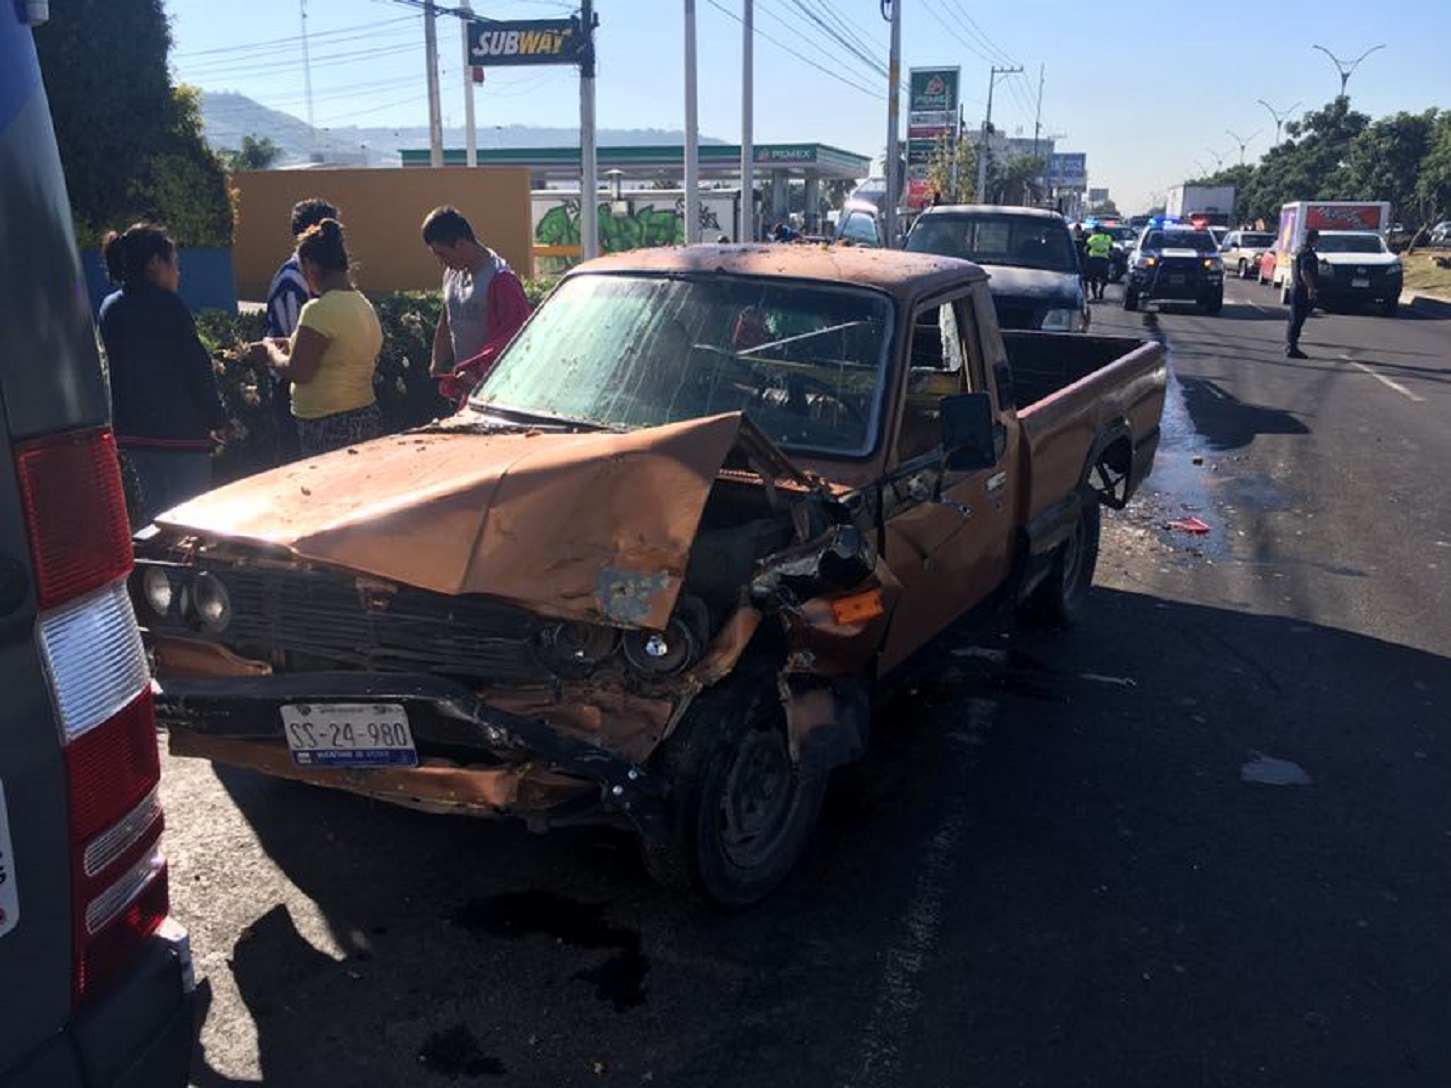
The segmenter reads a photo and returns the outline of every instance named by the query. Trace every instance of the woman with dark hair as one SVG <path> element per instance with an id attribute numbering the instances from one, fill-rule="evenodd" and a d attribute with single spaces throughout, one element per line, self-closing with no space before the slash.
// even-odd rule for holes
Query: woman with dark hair
<path id="1" fill-rule="evenodd" d="M 297 424 L 300 452 L 305 458 L 375 438 L 381 433 L 381 416 L 373 390 L 374 371 L 383 340 L 381 326 L 370 302 L 353 286 L 341 223 L 328 217 L 302 233 L 296 250 L 299 268 L 313 296 L 300 311 L 297 328 L 289 339 L 271 339 L 252 345 L 250 358 L 267 364 L 291 383 L 292 412 Z"/>
<path id="2" fill-rule="evenodd" d="M 101 303 L 99 325 L 108 365 L 113 427 L 122 456 L 134 472 L 140 493 L 140 508 L 132 511 L 137 527 L 210 488 L 213 439 L 220 439 L 227 422 L 209 353 L 198 338 L 193 317 L 177 293 L 180 273 L 175 244 L 160 227 L 140 222 L 119 234 L 110 232 L 102 245 L 109 278 L 120 287 Z"/>

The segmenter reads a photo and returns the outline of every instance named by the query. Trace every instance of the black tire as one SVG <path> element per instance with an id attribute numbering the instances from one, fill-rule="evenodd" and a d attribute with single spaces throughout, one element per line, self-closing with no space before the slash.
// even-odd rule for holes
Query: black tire
<path id="1" fill-rule="evenodd" d="M 1137 309 L 1139 304 L 1139 293 L 1131 287 L 1125 287 L 1123 298 L 1123 309 L 1127 311 L 1133 311 Z"/>
<path id="2" fill-rule="evenodd" d="M 1199 306 L 1202 312 L 1208 315 L 1217 315 L 1222 311 L 1223 305 L 1223 292 L 1210 296 Z"/>
<path id="3" fill-rule="evenodd" d="M 1282 305 L 1289 305 L 1291 301 L 1291 292 L 1289 282 L 1285 281 L 1281 286 L 1281 295 L 1280 300 Z"/>
<path id="4" fill-rule="evenodd" d="M 1049 573 L 1024 602 L 1022 613 L 1025 619 L 1039 626 L 1068 627 L 1076 625 L 1084 614 L 1099 552 L 1101 533 L 1101 510 L 1097 495 L 1089 494 L 1084 500 L 1072 533 L 1057 549 Z"/>
<path id="5" fill-rule="evenodd" d="M 1397 317 L 1399 313 L 1399 299 L 1392 298 L 1384 301 L 1381 305 L 1380 310 L 1381 316 L 1391 318 Z"/>
<path id="6" fill-rule="evenodd" d="M 1249 278 L 1249 262 L 1245 259 L 1241 258 L 1238 262 L 1238 276 L 1241 280 Z"/>
<path id="7" fill-rule="evenodd" d="M 673 823 L 666 837 L 643 842 L 644 862 L 652 877 L 665 886 L 692 893 L 726 909 L 747 907 L 768 895 L 788 877 L 808 848 L 825 792 L 827 772 L 805 770 L 790 759 L 785 719 L 772 673 L 752 669 L 701 695 L 661 750 L 655 764 L 669 781 Z"/>

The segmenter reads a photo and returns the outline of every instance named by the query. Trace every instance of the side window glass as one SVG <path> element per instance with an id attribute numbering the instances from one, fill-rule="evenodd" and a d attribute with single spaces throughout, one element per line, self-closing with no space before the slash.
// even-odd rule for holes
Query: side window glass
<path id="1" fill-rule="evenodd" d="M 897 447 L 899 460 L 906 461 L 933 451 L 940 446 L 940 401 L 942 397 L 966 390 L 967 357 L 953 302 L 919 311 L 915 317 L 909 361 L 908 384 Z"/>
<path id="2" fill-rule="evenodd" d="M 1006 362 L 1006 354 L 990 292 L 984 290 L 975 293 L 971 298 L 973 315 L 977 330 L 978 358 L 982 367 L 982 385 L 975 387 L 984 391 L 987 387 L 985 375 L 993 374 L 996 383 L 995 367 L 1001 362 Z M 1000 387 L 995 387 L 995 398 L 999 409 L 1008 408 L 1010 399 L 1008 392 Z"/>

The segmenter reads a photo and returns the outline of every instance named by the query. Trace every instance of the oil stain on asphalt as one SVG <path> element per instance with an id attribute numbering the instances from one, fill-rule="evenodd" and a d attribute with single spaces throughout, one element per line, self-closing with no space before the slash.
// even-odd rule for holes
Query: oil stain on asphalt
<path id="1" fill-rule="evenodd" d="M 576 972 L 572 978 L 592 984 L 597 998 L 621 1012 L 646 1004 L 645 979 L 651 966 L 642 951 L 639 933 L 609 925 L 603 917 L 606 904 L 582 904 L 552 892 L 529 891 L 500 894 L 466 904 L 454 917 L 454 924 L 471 931 L 514 941 L 537 935 L 549 936 L 570 947 L 585 949 L 617 949 L 618 953 L 597 967 Z"/>
<path id="2" fill-rule="evenodd" d="M 418 1052 L 418 1061 L 431 1072 L 450 1077 L 502 1076 L 508 1071 L 501 1060 L 484 1055 L 474 1035 L 465 1024 L 460 1023 L 430 1035 Z"/>

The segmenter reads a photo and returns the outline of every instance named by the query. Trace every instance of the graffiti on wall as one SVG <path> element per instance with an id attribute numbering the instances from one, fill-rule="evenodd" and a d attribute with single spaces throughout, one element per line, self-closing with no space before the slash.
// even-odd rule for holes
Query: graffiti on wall
<path id="1" fill-rule="evenodd" d="M 629 214 L 613 215 L 609 202 L 597 205 L 599 244 L 601 253 L 620 252 L 643 247 L 685 244 L 684 202 L 682 198 L 669 207 L 656 208 L 653 203 L 629 202 Z M 534 244 L 552 246 L 576 246 L 580 244 L 580 202 L 576 199 L 565 199 L 545 212 L 534 226 Z M 712 239 L 722 231 L 717 211 L 703 203 L 699 205 L 702 236 Z"/>

